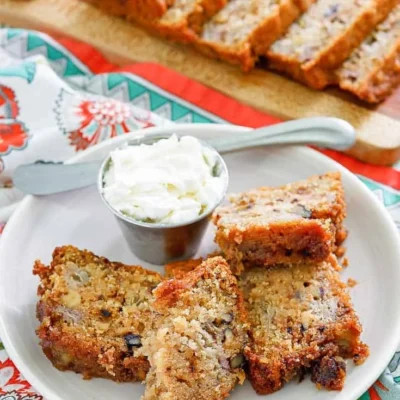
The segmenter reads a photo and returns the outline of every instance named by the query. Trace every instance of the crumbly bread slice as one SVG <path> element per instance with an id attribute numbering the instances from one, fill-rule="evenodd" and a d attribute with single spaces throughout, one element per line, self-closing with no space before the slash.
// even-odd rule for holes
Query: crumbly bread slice
<path id="1" fill-rule="evenodd" d="M 227 61 L 231 63 L 241 65 L 243 70 L 248 71 L 253 67 L 260 54 L 265 54 L 270 45 L 282 35 L 293 21 L 316 0 L 231 0 L 226 6 L 209 21 L 205 24 L 200 38 L 196 43 L 196 47 L 204 54 Z"/>
<path id="2" fill-rule="evenodd" d="M 352 92 L 361 99 L 371 103 L 376 103 L 385 99 L 397 87 L 400 82 L 400 3 L 392 12 L 386 20 L 379 25 L 372 33 L 352 54 L 338 71 L 339 84 L 342 89 Z"/>
<path id="3" fill-rule="evenodd" d="M 130 16 L 130 17 L 142 20 L 151 20 L 162 17 L 170 6 L 174 3 L 174 0 L 83 0 L 94 5 L 109 14 L 121 17 L 125 17 Z"/>
<path id="4" fill-rule="evenodd" d="M 174 3 L 162 17 L 148 22 L 141 20 L 137 21 L 155 33 L 164 37 L 181 42 L 188 43 L 194 42 L 197 38 L 197 34 L 201 32 L 204 22 L 210 18 L 227 4 L 228 0 L 175 0 Z"/>
<path id="5" fill-rule="evenodd" d="M 192 271 L 195 269 L 204 261 L 203 258 L 198 258 L 196 259 L 190 259 L 182 261 L 173 262 L 168 264 L 164 266 L 165 272 L 165 278 L 171 278 L 182 279 L 187 273 Z"/>
<path id="6" fill-rule="evenodd" d="M 331 390 L 342 390 L 346 374 L 345 358 L 353 358 L 356 364 L 362 363 L 368 355 L 368 347 L 359 340 L 362 328 L 352 306 L 350 297 L 336 270 L 336 261 L 333 257 L 328 261 L 317 264 L 310 264 L 278 266 L 268 269 L 257 267 L 248 270 L 239 278 L 239 286 L 243 293 L 251 327 L 251 343 L 246 347 L 245 354 L 248 361 L 248 376 L 258 394 L 268 394 L 279 390 L 285 383 L 297 376 L 301 378 L 307 372 L 311 372 L 311 379 L 319 387 L 324 387 Z"/>
<path id="7" fill-rule="evenodd" d="M 306 180 L 293 183 L 276 188 L 265 187 L 231 196 L 231 205 L 219 207 L 213 215 L 213 221 L 217 228 L 215 240 L 222 250 L 231 267 L 235 273 L 240 273 L 246 264 L 270 266 L 279 263 L 293 263 L 307 261 L 319 262 L 325 260 L 332 251 L 337 251 L 347 234 L 342 224 L 346 214 L 343 188 L 340 173 L 333 172 L 318 176 L 314 176 Z"/>
<path id="8" fill-rule="evenodd" d="M 385 19 L 394 7 L 398 4 L 398 0 L 319 0 L 290 27 L 287 34 L 271 46 L 267 53 L 270 67 L 288 74 L 298 80 L 306 83 L 313 88 L 320 89 L 336 81 L 335 71 L 375 27 L 379 23 Z"/>
<path id="9" fill-rule="evenodd" d="M 156 314 L 153 330 L 143 341 L 143 346 L 140 350 L 143 355 L 148 357 L 151 367 L 146 379 L 146 389 L 143 400 L 219 400 L 227 397 L 236 385 L 244 381 L 245 375 L 243 368 L 244 360 L 243 351 L 247 341 L 246 317 L 242 296 L 237 287 L 237 282 L 224 259 L 219 256 L 207 260 L 183 278 L 166 281 L 155 290 L 156 301 L 152 304 Z"/>
<path id="10" fill-rule="evenodd" d="M 37 316 L 41 324 L 37 331 L 43 351 L 56 368 L 60 370 L 70 370 L 83 374 L 83 378 L 100 377 L 120 381 L 142 381 L 150 367 L 146 358 L 135 354 L 151 323 L 152 313 L 150 306 L 153 300 L 152 290 L 163 280 L 159 274 L 145 270 L 141 267 L 124 265 L 110 261 L 85 250 L 80 250 L 72 246 L 55 248 L 51 264 L 47 267 L 39 261 L 35 261 L 34 274 L 40 277 L 38 292 L 40 299 L 37 305 Z"/>

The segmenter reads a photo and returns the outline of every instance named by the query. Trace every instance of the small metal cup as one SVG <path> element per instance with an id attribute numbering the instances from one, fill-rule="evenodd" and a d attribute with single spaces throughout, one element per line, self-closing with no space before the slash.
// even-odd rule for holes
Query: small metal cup
<path id="1" fill-rule="evenodd" d="M 104 174 L 111 162 L 110 155 L 105 159 L 100 169 L 98 177 L 98 190 L 104 202 L 114 215 L 119 223 L 124 237 L 133 253 L 142 260 L 157 265 L 163 265 L 172 261 L 182 260 L 192 257 L 197 251 L 205 232 L 211 214 L 224 198 L 227 190 L 229 178 L 227 166 L 219 153 L 212 147 L 205 142 L 200 140 L 201 144 L 215 153 L 217 157 L 216 169 L 216 175 L 224 178 L 225 185 L 219 200 L 205 213 L 192 220 L 182 224 L 167 224 L 147 223 L 139 221 L 127 216 L 116 210 L 107 202 L 103 195 Z M 161 139 L 165 139 L 172 135 L 146 135 L 128 142 L 122 147 L 144 144 L 151 144 Z"/>

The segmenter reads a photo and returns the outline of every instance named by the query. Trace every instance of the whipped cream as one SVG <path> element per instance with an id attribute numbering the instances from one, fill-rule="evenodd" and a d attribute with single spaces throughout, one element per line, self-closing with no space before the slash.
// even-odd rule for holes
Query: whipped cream
<path id="1" fill-rule="evenodd" d="M 186 136 L 179 139 L 175 134 L 167 139 L 163 139 L 151 145 L 128 146 L 125 148 L 116 150 L 111 153 L 111 163 L 103 178 L 103 195 L 107 202 L 116 210 L 136 220 L 149 223 L 178 224 L 190 221 L 211 210 L 221 198 L 226 184 L 227 176 L 214 176 L 213 172 L 217 161 L 217 155 L 210 149 L 205 147 L 194 137 Z"/>

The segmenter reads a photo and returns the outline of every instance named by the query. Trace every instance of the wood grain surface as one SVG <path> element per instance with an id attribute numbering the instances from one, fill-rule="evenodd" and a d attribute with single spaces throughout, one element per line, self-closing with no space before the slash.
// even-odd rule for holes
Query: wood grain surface
<path id="1" fill-rule="evenodd" d="M 292 119 L 310 116 L 321 115 L 340 117 L 354 125 L 358 133 L 356 146 L 350 150 L 350 154 L 366 162 L 384 165 L 392 164 L 400 159 L 400 89 L 384 103 L 377 107 L 366 106 L 350 96 L 335 89 L 322 92 L 314 91 L 277 74 L 262 70 L 255 70 L 248 74 L 243 74 L 239 69 L 204 57 L 190 48 L 166 42 L 147 33 L 140 28 L 114 17 L 109 16 L 87 4 L 78 0 L 0 0 L 0 22 L 16 26 L 42 30 L 50 33 L 63 34 L 82 40 L 98 48 L 113 62 L 121 64 L 132 62 L 158 62 L 265 112 L 287 119 Z"/>

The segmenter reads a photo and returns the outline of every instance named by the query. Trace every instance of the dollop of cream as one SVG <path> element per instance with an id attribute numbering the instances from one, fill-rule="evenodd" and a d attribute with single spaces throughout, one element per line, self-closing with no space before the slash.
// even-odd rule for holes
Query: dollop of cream
<path id="1" fill-rule="evenodd" d="M 103 195 L 107 202 L 116 210 L 136 220 L 150 223 L 175 224 L 184 224 L 211 210 L 221 198 L 226 182 L 227 176 L 215 176 L 215 168 L 218 156 L 210 149 L 204 146 L 194 137 L 186 136 L 179 138 L 174 134 L 167 139 L 162 139 L 151 145 L 128 146 L 125 148 L 116 150 L 111 153 L 111 163 L 103 178 Z"/>

